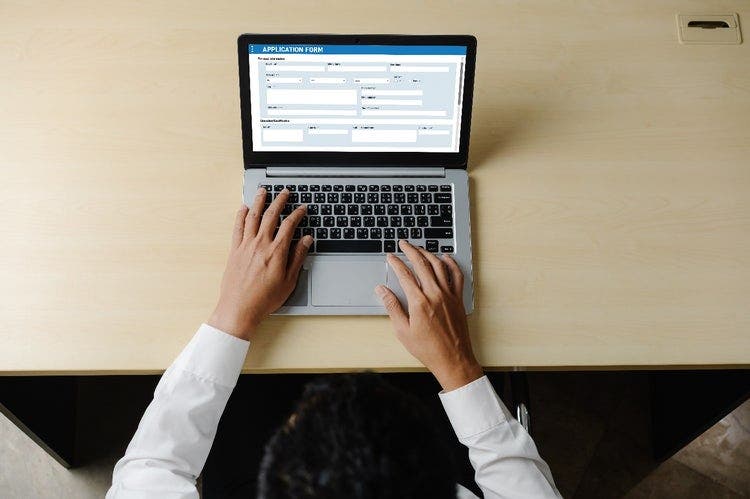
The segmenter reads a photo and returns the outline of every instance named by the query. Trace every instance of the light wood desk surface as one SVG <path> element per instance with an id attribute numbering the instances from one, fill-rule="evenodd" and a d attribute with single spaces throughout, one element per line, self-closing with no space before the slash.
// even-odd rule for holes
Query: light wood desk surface
<path id="1" fill-rule="evenodd" d="M 214 306 L 235 210 L 239 205 L 242 166 L 235 39 L 242 32 L 341 32 L 474 33 L 479 41 L 470 160 L 475 257 L 476 311 L 470 319 L 478 357 L 491 367 L 750 365 L 750 46 L 681 46 L 676 41 L 675 13 L 736 13 L 750 20 L 750 4 L 740 1 L 630 1 L 414 2 L 143 2 L 0 2 L 0 371 L 4 373 L 154 372 L 165 369 Z M 299 317 L 269 319 L 253 346 L 246 365 L 249 370 L 411 369 L 419 366 L 395 341 L 385 317 Z"/>

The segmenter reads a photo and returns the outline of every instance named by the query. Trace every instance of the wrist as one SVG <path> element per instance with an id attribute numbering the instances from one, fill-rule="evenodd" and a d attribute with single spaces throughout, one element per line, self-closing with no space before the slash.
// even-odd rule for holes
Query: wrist
<path id="1" fill-rule="evenodd" d="M 444 392 L 448 392 L 462 387 L 482 377 L 484 374 L 482 367 L 478 362 L 474 361 L 452 366 L 451 368 L 441 372 L 435 372 L 434 374 L 441 386 Z"/>
<path id="2" fill-rule="evenodd" d="M 209 325 L 226 333 L 244 340 L 250 340 L 261 321 L 256 319 L 254 315 L 249 313 L 227 312 L 223 310 L 220 306 L 218 306 L 211 315 L 207 323 Z"/>

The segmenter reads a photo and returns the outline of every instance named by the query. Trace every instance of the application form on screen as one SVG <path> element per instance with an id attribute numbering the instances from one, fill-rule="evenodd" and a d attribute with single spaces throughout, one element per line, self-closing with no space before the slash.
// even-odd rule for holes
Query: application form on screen
<path id="1" fill-rule="evenodd" d="M 328 45 L 250 44 L 248 48 L 251 98 L 252 142 L 254 151 L 445 152 L 459 152 L 459 145 L 466 51 L 465 46 Z"/>

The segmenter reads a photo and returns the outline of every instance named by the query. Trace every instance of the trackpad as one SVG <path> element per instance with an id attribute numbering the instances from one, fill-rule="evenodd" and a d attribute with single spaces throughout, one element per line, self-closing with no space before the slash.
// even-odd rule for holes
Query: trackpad
<path id="1" fill-rule="evenodd" d="M 385 264 L 378 262 L 324 261 L 315 261 L 312 266 L 312 306 L 381 306 L 382 304 L 379 299 L 374 293 L 374 287 L 385 282 Z"/>

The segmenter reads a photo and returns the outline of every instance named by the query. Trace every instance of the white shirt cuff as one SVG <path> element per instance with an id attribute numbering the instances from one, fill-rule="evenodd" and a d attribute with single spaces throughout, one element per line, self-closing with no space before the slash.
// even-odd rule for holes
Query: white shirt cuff
<path id="1" fill-rule="evenodd" d="M 460 388 L 447 392 L 440 392 L 439 397 L 457 436 L 459 439 L 469 437 L 486 431 L 507 421 L 502 403 L 494 390 L 486 375 Z"/>
<path id="2" fill-rule="evenodd" d="M 181 354 L 178 360 L 179 368 L 189 372 L 200 378 L 231 388 L 235 386 L 245 360 L 250 343 L 206 324 L 202 324 L 192 339 Z"/>

